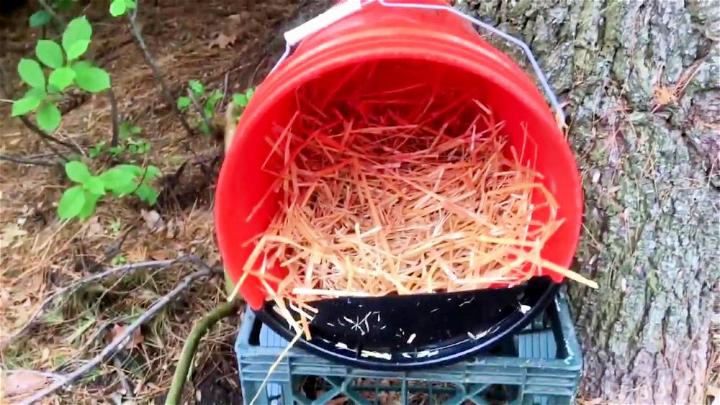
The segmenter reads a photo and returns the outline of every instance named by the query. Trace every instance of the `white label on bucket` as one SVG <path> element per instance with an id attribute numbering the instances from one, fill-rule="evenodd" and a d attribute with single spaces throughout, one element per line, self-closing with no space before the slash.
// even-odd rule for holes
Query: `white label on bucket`
<path id="1" fill-rule="evenodd" d="M 362 8 L 361 0 L 346 0 L 336 5 L 301 25 L 284 33 L 284 37 L 288 45 L 293 46 L 308 36 L 340 20 L 345 17 L 354 13 Z"/>

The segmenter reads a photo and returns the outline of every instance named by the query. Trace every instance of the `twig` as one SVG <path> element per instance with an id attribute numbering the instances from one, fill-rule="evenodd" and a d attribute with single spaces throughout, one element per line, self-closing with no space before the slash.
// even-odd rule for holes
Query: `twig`
<path id="1" fill-rule="evenodd" d="M 211 133 L 214 132 L 214 127 L 207 117 L 205 115 L 203 111 L 202 107 L 195 97 L 190 89 L 188 89 L 187 92 L 193 106 L 197 112 L 199 114 Z"/>
<path id="2" fill-rule="evenodd" d="M 165 401 L 165 405 L 174 405 L 179 404 L 182 397 L 183 387 L 199 343 L 202 338 L 212 326 L 220 320 L 236 313 L 239 306 L 239 301 L 233 300 L 233 301 L 224 303 L 205 315 L 194 327 L 191 331 L 185 343 L 173 377 L 171 386 Z"/>
<path id="3" fill-rule="evenodd" d="M 121 360 L 117 357 L 113 357 L 113 364 L 115 367 L 123 389 L 125 392 L 125 396 L 130 397 L 127 399 L 131 399 L 132 395 L 132 388 L 123 369 L 123 365 Z"/>
<path id="4" fill-rule="evenodd" d="M 0 154 L 0 160 L 12 162 L 20 164 L 33 165 L 46 166 L 50 167 L 51 166 L 57 166 L 61 164 L 59 163 L 48 160 L 36 159 L 19 156 L 14 156 L 10 155 Z"/>
<path id="5" fill-rule="evenodd" d="M 141 31 L 136 19 L 140 1 L 138 1 L 132 12 L 128 13 L 129 26 L 133 37 L 137 45 L 140 49 L 146 63 L 150 68 L 156 81 L 160 84 L 162 94 L 166 102 L 173 111 L 179 121 L 189 137 L 193 137 L 193 131 L 178 108 L 168 87 L 162 76 L 158 67 L 149 51 L 147 46 L 142 36 Z"/>
<path id="6" fill-rule="evenodd" d="M 110 143 L 110 147 L 115 147 L 118 145 L 119 137 L 119 123 L 120 119 L 117 106 L 117 101 L 114 92 L 111 87 L 107 89 L 108 100 L 110 104 L 110 108 L 112 127 L 112 135 Z"/>
<path id="7" fill-rule="evenodd" d="M 83 153 L 76 146 L 68 142 L 63 141 L 52 136 L 48 134 L 33 123 L 25 116 L 19 116 L 21 122 L 29 129 L 37 134 L 42 142 L 55 154 L 65 161 L 68 161 L 69 159 L 66 155 L 60 152 L 56 147 L 51 144 L 51 142 L 66 147 L 75 151 L 79 153 Z"/>
<path id="8" fill-rule="evenodd" d="M 35 322 L 51 305 L 58 297 L 73 293 L 82 287 L 86 285 L 113 275 L 129 273 L 142 269 L 167 268 L 177 263 L 192 262 L 197 264 L 201 262 L 196 256 L 183 256 L 177 259 L 154 261 L 147 261 L 117 266 L 77 281 L 54 292 L 41 303 L 38 308 L 23 326 L 9 336 L 5 337 L 0 343 L 0 351 L 13 341 L 26 333 Z"/>
<path id="9" fill-rule="evenodd" d="M 66 22 L 63 17 L 62 17 L 56 13 L 48 3 L 44 0 L 38 0 L 39 3 L 47 13 L 63 27 L 66 26 Z"/>
<path id="10" fill-rule="evenodd" d="M 15 374 L 31 374 L 39 376 L 57 380 L 65 378 L 63 374 L 51 372 L 46 372 L 37 370 L 25 369 L 13 369 L 9 370 L 5 370 L 4 373 L 8 375 Z"/>
<path id="11" fill-rule="evenodd" d="M 107 358 L 113 356 L 130 341 L 130 337 L 134 332 L 151 319 L 185 290 L 197 279 L 206 277 L 213 274 L 216 271 L 205 264 L 203 269 L 195 272 L 187 276 L 168 293 L 158 300 L 154 302 L 151 307 L 128 326 L 123 333 L 117 336 L 95 357 L 68 375 L 63 379 L 55 381 L 47 387 L 37 392 L 27 399 L 19 402 L 19 405 L 27 405 L 32 404 L 42 399 L 63 387 L 72 383 L 100 364 Z"/>

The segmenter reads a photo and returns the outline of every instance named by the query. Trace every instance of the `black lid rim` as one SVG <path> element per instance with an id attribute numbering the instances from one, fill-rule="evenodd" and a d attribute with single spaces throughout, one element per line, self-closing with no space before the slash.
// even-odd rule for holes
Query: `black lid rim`
<path id="1" fill-rule="evenodd" d="M 401 356 L 392 356 L 396 361 L 374 358 L 360 357 L 354 352 L 346 350 L 342 351 L 329 342 L 318 339 L 308 341 L 302 338 L 297 341 L 297 346 L 319 356 L 338 363 L 354 367 L 378 370 L 395 371 L 403 371 L 442 366 L 454 363 L 480 353 L 491 348 L 510 336 L 518 332 L 544 311 L 551 302 L 562 284 L 550 282 L 535 303 L 525 312 L 515 311 L 507 318 L 502 321 L 502 325 L 481 338 L 465 341 L 440 348 L 438 354 L 421 358 L 414 356 L 407 357 Z M 272 309 L 272 303 L 268 302 L 261 310 L 255 311 L 258 318 L 287 341 L 291 341 L 296 336 L 283 319 L 276 315 Z"/>

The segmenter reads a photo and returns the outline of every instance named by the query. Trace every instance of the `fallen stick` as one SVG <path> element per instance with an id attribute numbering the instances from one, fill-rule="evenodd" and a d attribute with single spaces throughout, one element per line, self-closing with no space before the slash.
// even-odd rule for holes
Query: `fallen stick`
<path id="1" fill-rule="evenodd" d="M 73 293 L 82 287 L 89 284 L 117 274 L 121 274 L 126 275 L 135 271 L 143 269 L 151 269 L 166 268 L 178 263 L 188 262 L 192 262 L 196 264 L 201 263 L 200 259 L 194 256 L 183 256 L 176 259 L 163 260 L 157 261 L 148 261 L 128 264 L 114 267 L 74 282 L 53 292 L 49 297 L 45 298 L 28 320 L 22 327 L 0 341 L 0 350 L 2 350 L 19 337 L 23 336 L 45 312 L 57 298 Z"/>
<path id="2" fill-rule="evenodd" d="M 18 405 L 27 405 L 32 404 L 42 399 L 60 389 L 72 383 L 96 367 L 106 359 L 113 356 L 130 341 L 130 337 L 134 332 L 151 319 L 185 290 L 197 279 L 209 276 L 217 271 L 202 263 L 204 268 L 187 276 L 169 292 L 158 300 L 154 302 L 151 307 L 128 326 L 123 333 L 114 338 L 101 352 L 82 366 L 71 373 L 67 374 L 64 378 L 57 380 L 47 387 L 35 393 L 30 397 L 18 402 Z"/>

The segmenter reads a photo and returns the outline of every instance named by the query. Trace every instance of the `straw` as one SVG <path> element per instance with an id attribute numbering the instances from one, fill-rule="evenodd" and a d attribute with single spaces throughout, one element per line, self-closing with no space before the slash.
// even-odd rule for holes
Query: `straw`
<path id="1" fill-rule="evenodd" d="M 462 291 L 518 285 L 539 274 L 553 272 L 596 289 L 598 284 L 541 257 L 542 248 L 564 222 L 557 216 L 558 202 L 542 182 L 542 175 L 525 164 L 529 148 L 536 155 L 537 149 L 523 124 L 524 136 L 520 152 L 507 144 L 503 122 L 497 122 L 488 107 L 476 100 L 448 100 L 435 93 L 425 102 L 382 104 L 382 95 L 327 105 L 303 104 L 299 93 L 299 107 L 287 126 L 278 133 L 263 166 L 279 165 L 278 178 L 252 211 L 252 216 L 276 188 L 281 196 L 277 215 L 256 244 L 243 271 L 259 278 L 279 312 L 300 335 L 310 338 L 309 324 L 314 313 L 311 301 L 328 298 L 400 295 L 445 291 Z M 288 273 L 274 291 L 264 279 L 265 270 L 278 262 Z M 400 97 L 409 88 L 394 90 L 394 97 Z M 416 122 L 407 122 L 402 117 L 413 116 Z M 262 262 L 262 270 L 253 271 Z M 411 113 L 413 106 L 423 105 Z"/>

